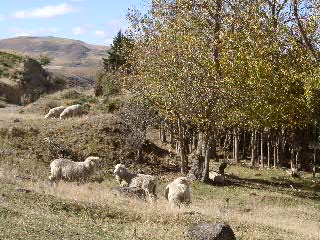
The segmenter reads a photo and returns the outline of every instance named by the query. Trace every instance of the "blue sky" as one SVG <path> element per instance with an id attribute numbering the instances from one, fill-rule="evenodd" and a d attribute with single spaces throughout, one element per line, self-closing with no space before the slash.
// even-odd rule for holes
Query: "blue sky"
<path id="1" fill-rule="evenodd" d="M 139 9 L 144 9 L 145 0 L 1 0 L 0 17 L 0 39 L 21 36 L 53 36 L 69 38 L 81 40 L 92 44 L 107 45 L 111 43 L 114 36 L 120 29 L 124 30 L 128 24 L 125 19 L 128 8 L 135 7 Z"/>

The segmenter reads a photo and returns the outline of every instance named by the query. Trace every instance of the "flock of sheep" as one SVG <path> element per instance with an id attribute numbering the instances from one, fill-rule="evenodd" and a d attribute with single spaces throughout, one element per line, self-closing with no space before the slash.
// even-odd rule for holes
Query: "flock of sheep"
<path id="1" fill-rule="evenodd" d="M 74 105 L 72 105 L 67 107 L 63 106 L 56 107 L 49 110 L 48 114 L 46 114 L 44 118 L 46 119 L 51 118 L 60 118 L 61 120 L 64 119 L 77 116 L 82 116 L 84 113 L 84 108 L 82 105 L 78 104 Z"/>
<path id="2" fill-rule="evenodd" d="M 60 180 L 79 181 L 88 179 L 94 172 L 95 167 L 99 163 L 100 159 L 99 157 L 94 157 L 90 156 L 82 162 L 75 162 L 71 160 L 63 158 L 56 159 L 50 163 L 51 173 L 49 179 L 52 183 Z M 150 201 L 155 201 L 157 198 L 156 191 L 158 180 L 155 176 L 143 174 L 132 173 L 122 164 L 117 164 L 114 169 L 114 175 L 116 179 L 121 186 L 126 186 L 130 188 L 138 188 L 143 190 Z M 179 177 L 169 184 L 167 186 L 165 190 L 165 196 L 172 207 L 178 207 L 182 204 L 189 204 L 191 201 L 189 180 L 185 177 Z"/>
<path id="3" fill-rule="evenodd" d="M 63 158 L 56 159 L 50 163 L 51 173 L 48 180 L 51 182 L 55 182 L 60 180 L 79 181 L 87 180 L 94 172 L 95 168 L 100 161 L 99 157 L 90 156 L 82 162 L 75 162 L 69 159 Z M 117 164 L 114 169 L 114 175 L 117 181 L 122 187 L 137 188 L 142 190 L 149 199 L 151 201 L 155 201 L 157 197 L 156 190 L 158 184 L 158 180 L 155 176 L 143 174 L 132 173 L 122 164 Z M 180 206 L 181 203 L 188 204 L 191 202 L 189 180 L 185 177 L 179 177 L 169 184 L 167 186 L 165 192 L 165 196 L 172 207 Z M 84 112 L 83 106 L 78 104 L 67 107 L 61 106 L 50 109 L 48 113 L 44 118 L 46 119 L 51 118 L 57 118 L 64 119 L 77 116 L 82 116 Z"/>

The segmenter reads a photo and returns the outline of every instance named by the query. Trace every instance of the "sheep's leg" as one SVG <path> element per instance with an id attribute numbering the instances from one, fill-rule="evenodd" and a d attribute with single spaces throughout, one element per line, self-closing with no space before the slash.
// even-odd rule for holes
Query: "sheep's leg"
<path id="1" fill-rule="evenodd" d="M 180 208 L 180 201 L 177 199 L 170 199 L 169 201 L 171 208 L 176 208 L 176 207 Z"/>
<path id="2" fill-rule="evenodd" d="M 148 196 L 148 198 L 149 198 L 151 202 L 155 202 L 157 197 L 155 191 L 155 186 L 153 185 L 149 186 L 151 185 L 144 187 L 145 193 L 146 191 L 146 196 Z"/>
<path id="3" fill-rule="evenodd" d="M 185 197 L 185 204 L 187 205 L 191 204 L 191 200 L 190 195 L 189 195 Z"/>

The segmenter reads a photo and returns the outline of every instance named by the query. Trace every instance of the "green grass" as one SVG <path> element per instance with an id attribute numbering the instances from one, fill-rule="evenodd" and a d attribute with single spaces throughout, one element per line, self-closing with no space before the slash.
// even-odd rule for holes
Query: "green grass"
<path id="1" fill-rule="evenodd" d="M 16 79 L 18 78 L 20 73 L 15 71 L 16 66 L 23 61 L 23 57 L 21 56 L 0 51 L 0 77 L 7 77 L 5 78 L 13 77 L 11 78 Z"/>

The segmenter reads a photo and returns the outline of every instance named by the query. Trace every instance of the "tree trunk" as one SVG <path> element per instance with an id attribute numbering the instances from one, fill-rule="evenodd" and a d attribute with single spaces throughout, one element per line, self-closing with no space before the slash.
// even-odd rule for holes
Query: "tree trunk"
<path id="1" fill-rule="evenodd" d="M 280 162 L 279 155 L 279 143 L 277 143 L 276 148 L 276 163 L 278 167 Z"/>
<path id="2" fill-rule="evenodd" d="M 161 141 L 162 143 L 166 143 L 167 142 L 166 133 L 165 123 L 162 123 L 160 128 L 161 132 L 160 130 L 161 134 Z"/>
<path id="3" fill-rule="evenodd" d="M 298 150 L 295 157 L 295 168 L 297 168 L 298 170 L 299 156 L 300 150 Z"/>
<path id="4" fill-rule="evenodd" d="M 204 158 L 205 157 L 207 153 L 208 137 L 210 137 L 206 134 L 208 133 L 204 134 L 203 133 L 202 141 L 201 150 L 201 154 Z"/>
<path id="5" fill-rule="evenodd" d="M 245 159 L 246 159 L 246 155 L 247 151 L 245 150 L 247 150 L 246 146 L 247 146 L 246 140 L 247 142 L 246 137 L 246 131 L 243 131 L 243 137 L 242 152 L 242 158 Z"/>
<path id="6" fill-rule="evenodd" d="M 203 137 L 203 132 L 200 131 L 198 134 L 197 149 L 197 154 L 202 156 L 202 151 Z"/>
<path id="7" fill-rule="evenodd" d="M 237 164 L 239 161 L 239 149 L 238 151 L 239 145 L 238 133 L 236 130 L 234 133 L 234 160 Z"/>
<path id="8" fill-rule="evenodd" d="M 313 172 L 312 170 L 313 174 L 313 178 L 315 178 L 316 174 L 316 147 L 314 147 L 313 160 L 313 170 L 312 168 Z"/>
<path id="9" fill-rule="evenodd" d="M 251 166 L 254 166 L 255 164 L 255 158 L 256 154 L 255 156 L 256 150 L 256 130 L 254 130 L 253 132 L 252 130 L 251 141 Z"/>
<path id="10" fill-rule="evenodd" d="M 277 159 L 277 153 L 276 146 L 275 144 L 273 148 L 274 148 L 273 166 L 275 169 L 277 165 L 277 163 L 276 165 Z"/>
<path id="11" fill-rule="evenodd" d="M 196 131 L 194 134 L 193 132 L 193 137 L 192 141 L 193 149 L 197 149 L 198 145 L 198 139 L 199 135 Z"/>
<path id="12" fill-rule="evenodd" d="M 260 164 L 259 160 L 260 154 L 260 141 L 258 132 L 256 130 L 255 137 L 255 143 L 256 147 L 255 145 L 256 153 L 255 153 L 257 164 L 258 162 L 258 166 Z"/>
<path id="13" fill-rule="evenodd" d="M 211 136 L 209 132 L 207 132 L 205 137 L 206 141 L 205 154 L 205 159 L 204 168 L 201 181 L 204 182 L 208 182 L 209 180 L 209 171 L 210 161 L 212 150 L 213 145 L 215 144 L 214 141 L 214 137 L 213 133 Z"/>
<path id="14" fill-rule="evenodd" d="M 180 140 L 178 141 L 176 141 L 176 154 L 179 155 L 180 153 L 181 146 L 180 145 Z"/>
<path id="15" fill-rule="evenodd" d="M 181 172 L 182 174 L 186 174 L 187 172 L 187 166 L 188 158 L 187 160 L 186 148 L 185 144 L 186 142 L 184 138 L 185 136 L 183 132 L 184 130 L 181 121 L 180 117 L 178 117 L 178 122 L 179 140 L 179 144 L 180 150 L 179 148 L 181 163 Z"/>
<path id="16" fill-rule="evenodd" d="M 262 130 L 261 135 L 261 155 L 260 153 L 261 159 L 261 168 L 264 168 L 264 155 L 263 151 L 264 143 L 264 134 Z"/>
<path id="17" fill-rule="evenodd" d="M 293 147 L 290 152 L 291 152 L 290 162 L 290 166 L 291 172 L 293 168 L 295 168 L 293 161 L 294 161 L 294 154 Z"/>
<path id="18" fill-rule="evenodd" d="M 159 138 L 162 143 L 162 123 L 160 123 L 159 128 Z"/>
<path id="19" fill-rule="evenodd" d="M 270 135 L 268 135 L 267 140 L 267 165 L 269 169 L 270 167 Z"/>
<path id="20" fill-rule="evenodd" d="M 173 145 L 174 139 L 173 134 L 174 136 L 173 132 L 172 127 L 170 127 L 169 138 L 169 142 L 172 147 Z"/>

